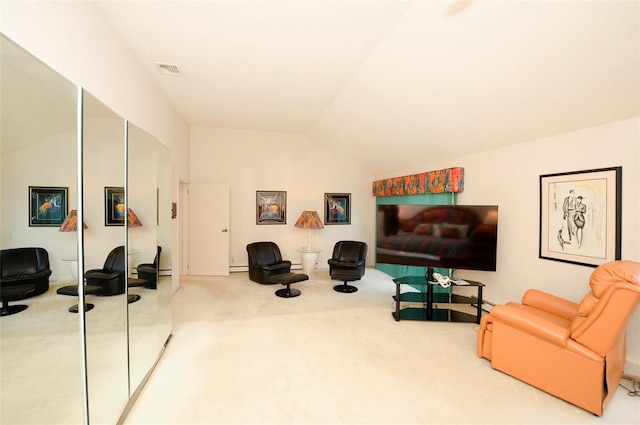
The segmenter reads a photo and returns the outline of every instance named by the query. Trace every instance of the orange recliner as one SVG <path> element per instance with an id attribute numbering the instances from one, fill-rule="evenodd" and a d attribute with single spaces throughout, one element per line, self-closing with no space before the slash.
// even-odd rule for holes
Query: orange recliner
<path id="1" fill-rule="evenodd" d="M 601 416 L 615 393 L 622 376 L 626 357 L 626 325 L 640 299 L 640 263 L 629 261 L 615 261 L 600 266 L 594 270 L 590 278 L 591 291 L 578 304 L 534 289 L 526 291 L 521 304 L 511 303 L 495 306 L 489 314 L 483 317 L 478 335 L 478 356 L 490 359 L 492 367 L 595 414 Z"/>

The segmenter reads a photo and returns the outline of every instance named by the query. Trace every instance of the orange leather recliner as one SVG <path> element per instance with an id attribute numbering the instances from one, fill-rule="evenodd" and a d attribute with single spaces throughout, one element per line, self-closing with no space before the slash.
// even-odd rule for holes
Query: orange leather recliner
<path id="1" fill-rule="evenodd" d="M 603 414 L 606 407 L 615 393 L 622 376 L 626 357 L 626 325 L 640 299 L 640 263 L 629 261 L 615 261 L 600 266 L 594 270 L 590 278 L 591 291 L 578 304 L 534 289 L 526 291 L 521 304 L 511 303 L 495 306 L 489 314 L 483 317 L 478 335 L 478 356 L 489 359 L 493 368 L 499 370 L 599 416 Z"/>

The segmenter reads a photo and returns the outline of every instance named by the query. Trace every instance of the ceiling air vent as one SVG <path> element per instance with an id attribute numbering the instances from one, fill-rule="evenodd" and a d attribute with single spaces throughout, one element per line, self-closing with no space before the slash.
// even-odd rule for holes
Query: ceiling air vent
<path id="1" fill-rule="evenodd" d="M 183 75 L 178 66 L 173 64 L 160 63 L 156 63 L 156 67 L 157 65 L 159 72 L 166 75 L 177 76 L 183 76 Z"/>

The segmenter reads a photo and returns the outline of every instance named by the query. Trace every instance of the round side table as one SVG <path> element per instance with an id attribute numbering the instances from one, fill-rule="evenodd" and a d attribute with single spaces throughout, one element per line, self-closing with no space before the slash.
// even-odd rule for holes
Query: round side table
<path id="1" fill-rule="evenodd" d="M 318 253 L 319 253 L 323 250 L 319 248 L 306 246 L 297 248 L 296 250 L 301 253 L 302 266 L 304 274 L 311 276 L 313 270 L 317 262 Z"/>

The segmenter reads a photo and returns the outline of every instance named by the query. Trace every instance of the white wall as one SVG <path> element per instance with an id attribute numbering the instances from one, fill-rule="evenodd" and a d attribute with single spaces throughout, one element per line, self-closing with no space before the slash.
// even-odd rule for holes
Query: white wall
<path id="1" fill-rule="evenodd" d="M 485 297 L 493 302 L 502 303 L 512 300 L 520 300 L 526 288 L 537 288 L 577 302 L 589 291 L 588 280 L 594 268 L 547 260 L 538 258 L 539 238 L 539 175 L 618 166 L 622 166 L 622 259 L 640 261 L 640 195 L 638 183 L 640 179 L 640 119 L 636 118 L 605 125 L 457 158 L 450 161 L 432 164 L 426 163 L 423 168 L 399 170 L 393 174 L 376 176 L 375 180 L 456 166 L 465 167 L 465 191 L 458 196 L 458 204 L 495 204 L 499 206 L 497 273 L 460 271 L 457 275 L 486 283 Z M 640 366 L 640 310 L 639 308 L 628 326 L 628 360 Z"/>
<path id="2" fill-rule="evenodd" d="M 275 241 L 279 246 L 284 258 L 300 264 L 300 256 L 296 248 L 307 244 L 309 231 L 292 226 L 305 208 L 317 210 L 324 223 L 324 193 L 352 193 L 351 225 L 328 225 L 322 230 L 312 231 L 312 243 L 323 249 L 318 258 L 318 267 L 327 268 L 327 260 L 331 255 L 335 241 L 346 239 L 365 240 L 372 248 L 374 240 L 375 201 L 371 188 L 372 176 L 354 166 L 348 157 L 344 157 L 340 152 L 327 152 L 307 137 L 302 135 L 201 128 L 192 128 L 191 149 L 191 183 L 221 183 L 230 185 L 231 210 L 230 237 L 230 266 L 247 266 L 246 244 L 257 241 Z M 287 191 L 287 216 L 285 225 L 256 225 L 256 190 Z M 373 248 L 367 262 L 373 265 Z"/>

